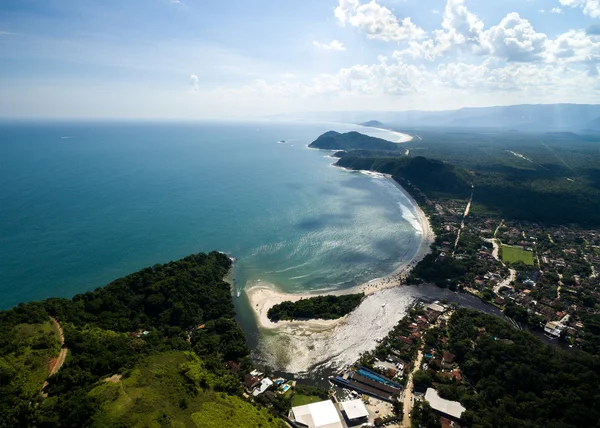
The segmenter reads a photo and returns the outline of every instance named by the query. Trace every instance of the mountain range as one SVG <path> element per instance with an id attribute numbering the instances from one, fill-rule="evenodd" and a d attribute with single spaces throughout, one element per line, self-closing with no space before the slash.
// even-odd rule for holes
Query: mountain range
<path id="1" fill-rule="evenodd" d="M 473 108 L 462 108 L 458 110 L 438 111 L 361 111 L 308 113 L 302 114 L 302 118 L 357 123 L 374 120 L 385 123 L 387 126 L 401 128 L 442 127 L 471 128 L 499 128 L 507 130 L 555 131 L 559 130 L 600 132 L 600 105 L 582 104 L 544 104 L 532 105 L 525 104 L 521 105 Z"/>

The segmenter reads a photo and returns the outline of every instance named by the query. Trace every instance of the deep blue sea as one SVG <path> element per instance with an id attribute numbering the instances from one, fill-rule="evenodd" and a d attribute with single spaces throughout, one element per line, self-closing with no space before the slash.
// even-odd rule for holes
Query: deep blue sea
<path id="1" fill-rule="evenodd" d="M 178 259 L 193 252 L 219 250 L 236 258 L 232 276 L 236 294 L 249 283 L 260 281 L 273 283 L 287 291 L 342 288 L 385 275 L 415 254 L 421 237 L 415 230 L 414 207 L 389 181 L 332 167 L 333 159 L 325 152 L 305 147 L 327 130 L 347 131 L 360 129 L 353 125 L 295 122 L 250 121 L 242 122 L 154 123 L 0 123 L 0 310 L 22 302 L 56 296 L 67 297 L 102 286 L 119 277 L 151 265 Z M 363 129 L 365 133 L 385 137 L 385 132 Z"/>

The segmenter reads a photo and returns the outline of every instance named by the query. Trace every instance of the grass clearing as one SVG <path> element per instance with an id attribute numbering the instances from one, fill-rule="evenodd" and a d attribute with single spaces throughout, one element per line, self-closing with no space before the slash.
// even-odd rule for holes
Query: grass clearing
<path id="1" fill-rule="evenodd" d="M 320 397 L 316 396 L 303 395 L 299 394 L 295 394 L 293 398 L 292 399 L 292 405 L 293 407 L 305 405 L 317 402 L 323 401 Z"/>
<path id="2" fill-rule="evenodd" d="M 515 263 L 522 262 L 528 265 L 534 265 L 533 256 L 533 252 L 525 250 L 519 247 L 510 246 L 506 245 L 501 245 L 501 252 L 502 260 L 506 263 Z"/>
<path id="3" fill-rule="evenodd" d="M 238 397 L 212 391 L 197 389 L 183 373 L 181 366 L 190 362 L 190 357 L 183 352 L 169 352 L 152 356 L 136 366 L 129 376 L 122 378 L 119 383 L 103 382 L 89 393 L 101 403 L 103 411 L 96 420 L 94 426 L 99 427 L 118 425 L 136 427 L 158 427 L 162 426 L 200 428 L 250 427 L 277 428 L 284 425 L 266 410 L 258 408 Z"/>
<path id="4" fill-rule="evenodd" d="M 27 397 L 38 394 L 49 373 L 49 364 L 51 359 L 57 357 L 60 350 L 60 345 L 58 337 L 50 321 L 39 324 L 19 324 L 14 327 L 14 333 L 17 345 L 17 351 L 11 353 L 0 357 L 0 366 L 5 366 L 17 374 L 18 383 Z"/>

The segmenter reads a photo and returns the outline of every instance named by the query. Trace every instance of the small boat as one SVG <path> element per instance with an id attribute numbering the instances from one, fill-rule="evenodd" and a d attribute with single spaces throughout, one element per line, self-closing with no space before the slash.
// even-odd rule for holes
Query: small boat
<path id="1" fill-rule="evenodd" d="M 279 140 L 278 143 L 283 144 L 287 142 L 284 140 Z"/>
<path id="2" fill-rule="evenodd" d="M 239 289 L 237 292 L 237 297 L 239 298 L 241 294 L 241 292 Z"/>

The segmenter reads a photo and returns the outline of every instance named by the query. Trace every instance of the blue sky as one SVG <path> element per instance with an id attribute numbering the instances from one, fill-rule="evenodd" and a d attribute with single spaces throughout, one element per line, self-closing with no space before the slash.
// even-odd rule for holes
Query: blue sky
<path id="1" fill-rule="evenodd" d="M 328 110 L 363 110 L 452 109 L 467 106 L 563 102 L 596 103 L 600 100 L 600 83 L 597 67 L 600 56 L 600 2 L 596 0 L 278 0 L 102 0 L 3 0 L 0 4 L 0 117 L 193 118 L 224 116 L 243 116 Z"/>

